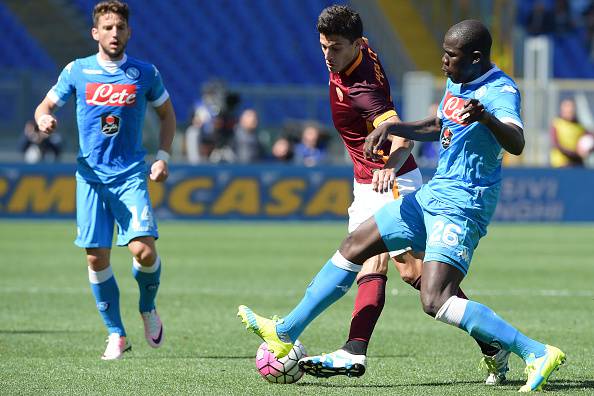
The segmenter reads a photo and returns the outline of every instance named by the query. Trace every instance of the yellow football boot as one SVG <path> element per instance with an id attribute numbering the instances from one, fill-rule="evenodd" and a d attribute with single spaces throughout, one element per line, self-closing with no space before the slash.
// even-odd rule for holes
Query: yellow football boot
<path id="1" fill-rule="evenodd" d="M 251 309 L 243 305 L 239 305 L 237 314 L 245 325 L 247 330 L 248 330 L 259 336 L 263 341 L 267 343 L 269 351 L 274 354 L 277 358 L 281 358 L 287 355 L 291 350 L 293 346 L 293 343 L 282 341 L 278 336 L 276 329 L 276 324 L 278 323 L 278 319 L 268 319 L 255 314 Z"/>
<path id="2" fill-rule="evenodd" d="M 553 346 L 546 345 L 546 353 L 541 357 L 532 359 L 528 361 L 525 371 L 528 375 L 527 383 L 519 389 L 519 392 L 529 392 L 542 390 L 543 385 L 545 385 L 550 375 L 556 370 L 565 362 L 566 358 L 565 354 L 559 349 Z"/>

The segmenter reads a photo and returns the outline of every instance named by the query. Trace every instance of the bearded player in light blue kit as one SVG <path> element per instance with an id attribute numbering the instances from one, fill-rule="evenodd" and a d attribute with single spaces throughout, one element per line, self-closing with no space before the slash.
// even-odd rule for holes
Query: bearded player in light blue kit
<path id="1" fill-rule="evenodd" d="M 324 291 L 351 284 L 353 275 L 370 256 L 411 246 L 416 251 L 425 251 L 422 275 L 421 300 L 425 312 L 438 320 L 462 329 L 477 339 L 518 355 L 526 362 L 528 378 L 521 392 L 540 390 L 550 376 L 565 360 L 565 354 L 557 348 L 528 338 L 497 315 L 489 308 L 477 302 L 456 297 L 459 286 L 467 272 L 474 251 L 481 237 L 485 235 L 497 202 L 501 183 L 501 162 L 504 150 L 519 156 L 524 147 L 523 127 L 520 115 L 520 96 L 514 81 L 490 62 L 491 37 L 486 27 L 477 20 L 465 20 L 451 27 L 444 38 L 443 70 L 449 78 L 437 116 L 416 122 L 382 123 L 366 137 L 365 156 L 374 157 L 390 134 L 409 139 L 422 141 L 441 140 L 438 168 L 434 177 L 416 192 L 386 205 L 349 235 L 329 262 L 333 268 L 332 276 L 313 279 L 317 295 L 325 295 Z M 280 322 L 275 325 L 248 311 L 247 326 L 282 354 L 295 341 L 289 333 L 279 332 Z M 353 362 L 337 359 L 338 353 L 302 358 L 299 365 L 310 374 L 321 376 L 345 370 Z M 320 301 L 320 310 L 330 304 Z"/>
<path id="2" fill-rule="evenodd" d="M 77 160 L 77 245 L 86 249 L 89 279 L 97 307 L 109 334 L 103 360 L 118 359 L 131 348 L 120 314 L 119 290 L 109 262 L 115 221 L 117 225 L 117 245 L 128 247 L 133 256 L 132 271 L 140 290 L 139 309 L 144 325 L 146 339 L 151 347 L 159 348 L 164 340 L 163 325 L 155 307 L 156 294 L 160 283 L 161 261 L 154 244 L 158 234 L 149 197 L 144 157 L 146 153 L 142 146 L 142 130 L 147 102 L 155 108 L 160 120 L 160 142 L 155 161 L 150 168 L 150 179 L 162 183 L 168 176 L 168 162 L 176 125 L 174 110 L 159 73 L 153 65 L 128 57 L 124 51 L 131 34 L 128 22 L 129 10 L 127 4 L 117 1 L 103 1 L 94 6 L 92 36 L 98 43 L 98 53 L 72 62 L 65 67 L 58 80 L 35 111 L 35 119 L 41 132 L 52 133 L 58 122 L 51 112 L 63 104 L 72 94 L 76 95 L 76 105 L 80 147 Z"/>

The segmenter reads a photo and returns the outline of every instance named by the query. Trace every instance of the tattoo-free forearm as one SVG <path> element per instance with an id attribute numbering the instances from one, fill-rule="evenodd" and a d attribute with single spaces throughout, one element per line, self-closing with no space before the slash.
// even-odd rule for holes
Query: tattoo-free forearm
<path id="1" fill-rule="evenodd" d="M 492 132 L 496 139 L 503 148 L 510 153 L 515 155 L 519 155 L 522 153 L 525 143 L 523 132 L 521 128 L 515 125 L 502 122 L 494 116 L 488 113 L 488 114 L 483 124 Z"/>
<path id="2" fill-rule="evenodd" d="M 396 172 L 400 169 L 410 155 L 411 152 L 414 146 L 414 142 L 410 141 L 407 146 L 402 146 L 398 147 L 393 151 L 391 152 L 389 157 L 384 166 L 384 169 L 394 169 Z"/>
<path id="3" fill-rule="evenodd" d="M 176 119 L 174 110 L 170 100 L 167 100 L 162 106 L 156 109 L 158 115 L 160 119 L 159 149 L 164 150 L 171 153 L 172 145 L 176 129 Z"/>
<path id="4" fill-rule="evenodd" d="M 418 141 L 435 141 L 439 140 L 441 129 L 441 123 L 438 117 L 430 117 L 425 119 L 411 122 L 400 122 L 389 125 L 388 132 L 392 135 L 399 136 L 408 139 Z"/>

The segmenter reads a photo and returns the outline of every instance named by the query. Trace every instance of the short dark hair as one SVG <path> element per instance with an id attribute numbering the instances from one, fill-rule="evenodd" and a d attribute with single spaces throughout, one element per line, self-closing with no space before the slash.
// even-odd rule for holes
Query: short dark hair
<path id="1" fill-rule="evenodd" d="M 97 27 L 98 21 L 100 16 L 110 13 L 119 14 L 128 24 L 129 12 L 129 8 L 127 4 L 117 0 L 109 0 L 107 1 L 102 1 L 96 4 L 93 10 L 92 16 L 93 20 L 93 26 Z"/>
<path id="2" fill-rule="evenodd" d="M 360 15 L 350 7 L 342 5 L 331 5 L 323 10 L 318 17 L 317 28 L 318 32 L 326 36 L 337 35 L 347 38 L 351 43 L 363 36 L 363 25 Z"/>
<path id="3" fill-rule="evenodd" d="M 474 51 L 479 51 L 487 58 L 489 58 L 492 44 L 492 38 L 486 26 L 481 21 L 469 19 L 470 20 L 464 20 L 454 25 L 449 29 L 447 34 L 455 36 L 461 40 L 462 49 L 466 54 Z"/>

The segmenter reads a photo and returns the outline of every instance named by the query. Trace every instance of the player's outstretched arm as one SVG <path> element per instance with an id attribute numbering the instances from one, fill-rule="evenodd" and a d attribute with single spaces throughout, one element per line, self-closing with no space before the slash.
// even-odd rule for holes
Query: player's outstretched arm
<path id="1" fill-rule="evenodd" d="M 34 114 L 34 119 L 37 124 L 40 131 L 49 134 L 53 132 L 57 126 L 57 120 L 52 113 L 57 106 L 57 105 L 46 96 L 43 100 L 37 107 Z"/>
<path id="2" fill-rule="evenodd" d="M 410 140 L 395 136 L 393 136 L 390 152 L 383 169 L 377 170 L 373 173 L 372 184 L 372 188 L 374 191 L 382 193 L 391 192 L 395 181 L 397 173 L 410 155 L 414 146 L 414 142 Z"/>
<path id="3" fill-rule="evenodd" d="M 150 179 L 157 182 L 161 182 L 166 180 L 168 176 L 168 163 L 176 128 L 176 119 L 174 110 L 170 99 L 168 99 L 160 106 L 155 108 L 160 120 L 159 150 L 155 161 L 151 167 Z"/>
<path id="4" fill-rule="evenodd" d="M 374 158 L 378 156 L 378 148 L 387 140 L 389 135 L 395 135 L 406 139 L 420 141 L 438 141 L 441 129 L 441 122 L 439 118 L 435 117 L 430 117 L 425 119 L 411 122 L 401 122 L 395 123 L 389 122 L 385 122 L 381 124 L 367 136 L 364 147 L 364 150 L 366 158 Z"/>
<path id="5" fill-rule="evenodd" d="M 471 99 L 466 101 L 463 109 L 460 113 L 459 117 L 470 123 L 477 121 L 489 128 L 501 146 L 507 151 L 512 154 L 517 155 L 521 154 L 525 145 L 525 141 L 522 128 L 516 125 L 509 123 L 505 123 L 501 121 L 485 109 L 482 103 L 476 99 Z"/>

